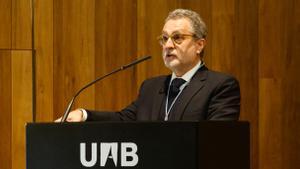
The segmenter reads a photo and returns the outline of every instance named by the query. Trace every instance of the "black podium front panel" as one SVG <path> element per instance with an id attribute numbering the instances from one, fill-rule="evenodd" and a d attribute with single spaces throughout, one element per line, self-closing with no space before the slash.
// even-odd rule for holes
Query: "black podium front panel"
<path id="1" fill-rule="evenodd" d="M 44 123 L 27 124 L 26 131 L 27 165 L 27 169 L 85 169 L 89 168 L 94 169 L 128 168 L 137 169 L 199 169 L 205 167 L 209 169 L 210 164 L 221 160 L 225 161 L 224 165 L 225 169 L 231 166 L 241 169 L 248 169 L 249 163 L 249 128 L 248 123 L 227 122 L 214 122 L 210 123 L 206 122 L 170 122 L 166 123 L 154 122 L 144 122 L 140 123 L 136 122 L 125 123 L 109 122 L 103 122 L 101 123 L 66 123 L 62 124 Z M 224 154 L 232 157 L 222 157 Z M 227 133 L 229 133 L 228 137 L 224 137 Z M 215 139 L 223 139 L 217 141 Z M 216 167 L 217 165 L 211 165 Z"/>

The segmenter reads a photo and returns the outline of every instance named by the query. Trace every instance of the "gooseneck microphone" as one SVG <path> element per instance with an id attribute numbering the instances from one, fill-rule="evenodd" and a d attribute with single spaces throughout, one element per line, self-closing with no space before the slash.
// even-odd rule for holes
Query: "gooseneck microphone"
<path id="1" fill-rule="evenodd" d="M 103 76 L 99 77 L 93 81 L 89 83 L 78 91 L 74 96 L 69 103 L 67 108 L 61 120 L 61 123 L 65 122 L 70 112 L 72 106 L 74 102 L 74 101 L 79 94 L 84 90 L 90 86 L 103 79 L 107 77 L 120 71 L 122 71 L 126 69 L 142 62 L 151 58 L 151 56 L 146 56 L 144 57 L 143 57 L 134 61 L 133 62 L 123 66 Z"/>

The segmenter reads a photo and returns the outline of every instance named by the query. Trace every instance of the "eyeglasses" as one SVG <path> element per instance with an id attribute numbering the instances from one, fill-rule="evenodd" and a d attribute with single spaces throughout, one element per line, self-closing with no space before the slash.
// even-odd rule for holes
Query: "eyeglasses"
<path id="1" fill-rule="evenodd" d="M 170 35 L 172 36 L 165 35 L 161 35 L 157 38 L 160 44 L 161 46 L 162 44 L 162 46 L 166 44 L 169 38 L 171 38 L 171 39 L 173 43 L 178 45 L 182 43 L 186 38 L 187 37 L 195 37 L 195 35 L 193 34 L 181 34 L 177 33 L 175 34 Z"/>

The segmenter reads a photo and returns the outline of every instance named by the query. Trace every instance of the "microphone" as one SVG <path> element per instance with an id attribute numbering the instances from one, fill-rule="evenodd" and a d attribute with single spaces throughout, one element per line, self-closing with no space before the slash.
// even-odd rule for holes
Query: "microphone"
<path id="1" fill-rule="evenodd" d="M 86 85 L 77 92 L 74 96 L 69 103 L 67 108 L 61 120 L 61 123 L 65 122 L 70 112 L 70 110 L 74 102 L 74 101 L 79 94 L 84 90 L 97 82 L 107 77 L 120 71 L 122 71 L 137 64 L 138 64 L 151 58 L 151 56 L 145 56 L 141 58 L 134 61 L 133 62 L 126 65 L 122 66 L 119 68 L 103 76 L 99 77 Z"/>

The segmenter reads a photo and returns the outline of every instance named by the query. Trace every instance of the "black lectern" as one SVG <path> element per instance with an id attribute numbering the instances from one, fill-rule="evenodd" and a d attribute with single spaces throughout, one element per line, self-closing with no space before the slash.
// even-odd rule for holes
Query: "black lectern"
<path id="1" fill-rule="evenodd" d="M 26 127 L 26 163 L 27 169 L 115 169 L 127 168 L 132 169 L 250 169 L 249 128 L 249 124 L 245 122 L 204 121 L 202 122 L 128 122 L 66 123 L 62 124 L 52 123 L 29 123 Z"/>

